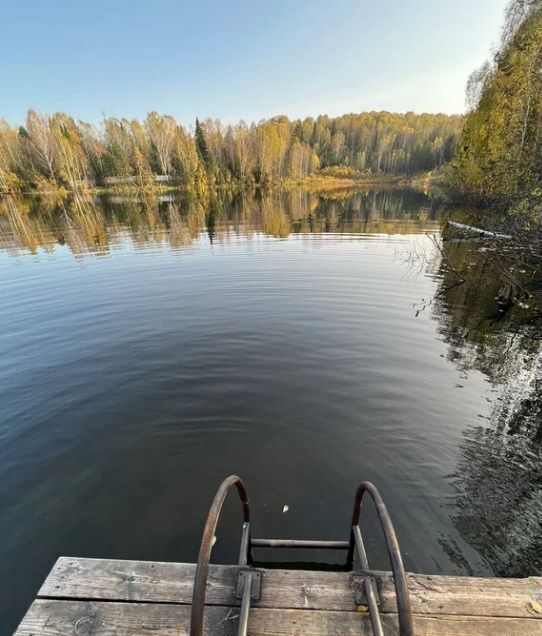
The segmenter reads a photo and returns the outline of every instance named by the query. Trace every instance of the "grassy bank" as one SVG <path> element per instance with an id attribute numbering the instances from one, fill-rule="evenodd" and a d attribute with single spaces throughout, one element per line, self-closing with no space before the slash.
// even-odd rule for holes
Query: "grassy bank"
<path id="1" fill-rule="evenodd" d="M 283 182 L 286 187 L 297 187 L 316 192 L 343 189 L 373 189 L 399 187 L 411 188 L 426 192 L 436 188 L 440 190 L 447 188 L 447 182 L 441 171 L 430 171 L 412 175 L 370 174 L 365 174 L 344 176 L 328 174 L 318 174 L 310 175 L 302 179 L 288 179 Z"/>

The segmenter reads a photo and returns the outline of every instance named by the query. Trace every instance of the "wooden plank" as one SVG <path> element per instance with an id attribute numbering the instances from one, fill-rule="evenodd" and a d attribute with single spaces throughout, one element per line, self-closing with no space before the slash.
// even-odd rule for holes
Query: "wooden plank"
<path id="1" fill-rule="evenodd" d="M 49 574 L 38 593 L 38 597 L 108 600 L 117 600 L 178 603 L 184 604 L 191 603 L 196 564 L 77 558 L 60 557 Z M 235 604 L 235 589 L 239 567 L 211 565 L 209 569 L 208 585 L 206 602 L 210 604 L 227 605 Z"/>
<path id="2" fill-rule="evenodd" d="M 74 558 L 60 557 L 39 592 L 38 596 L 56 598 L 161 602 L 187 604 L 191 602 L 195 564 L 187 564 Z M 442 576 L 408 575 L 413 612 L 417 614 L 499 616 L 542 619 L 542 615 L 530 613 L 529 609 L 532 602 L 542 603 L 542 578 L 506 579 Z M 355 610 L 353 589 L 357 576 L 346 573 L 293 570 L 265 570 L 261 598 L 254 606 L 265 608 L 310 609 L 345 611 Z M 239 566 L 211 565 L 206 602 L 211 605 L 235 605 L 234 593 Z M 377 577 L 382 612 L 396 612 L 395 593 L 392 578 L 388 573 Z"/>
<path id="3" fill-rule="evenodd" d="M 519 579 L 486 578 L 433 575 L 417 575 L 408 575 L 408 582 L 413 612 L 417 614 L 439 614 L 529 618 L 542 619 L 542 614 L 532 613 L 532 603 L 542 604 L 542 577 L 534 577 Z M 397 612 L 395 589 L 391 575 L 387 574 L 376 579 L 381 601 L 381 612 Z M 542 624 L 539 628 L 542 636 Z"/>
<path id="4" fill-rule="evenodd" d="M 38 593 L 40 597 L 107 600 L 120 600 L 190 604 L 192 599 L 193 582 L 196 564 L 186 564 L 74 558 L 60 557 Z M 345 610 L 354 610 L 355 606 L 348 573 L 279 570 L 265 570 L 261 597 L 258 606 L 271 608 L 276 607 Z M 209 570 L 208 586 L 205 603 L 212 605 L 236 605 L 235 592 L 239 570 L 239 566 L 211 565 Z"/>
<path id="5" fill-rule="evenodd" d="M 39 599 L 33 603 L 14 636 L 142 636 L 188 636 L 190 606 L 186 605 L 47 600 Z M 250 611 L 249 628 L 250 636 L 372 636 L 372 631 L 368 615 L 354 612 L 335 611 L 279 610 L 255 608 Z M 436 617 L 415 616 L 415 633 L 419 636 L 540 636 L 540 624 L 534 620 L 512 618 L 442 616 Z M 207 607 L 204 628 L 207 636 L 231 636 L 236 635 L 238 608 L 216 607 Z M 396 615 L 388 614 L 382 617 L 386 636 L 397 634 Z"/>

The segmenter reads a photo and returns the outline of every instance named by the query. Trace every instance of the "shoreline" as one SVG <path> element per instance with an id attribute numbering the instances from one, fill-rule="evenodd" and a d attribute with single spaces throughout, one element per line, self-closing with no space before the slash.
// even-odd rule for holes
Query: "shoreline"
<path id="1" fill-rule="evenodd" d="M 309 176 L 303 179 L 295 180 L 288 179 L 283 182 L 284 187 L 296 187 L 316 191 L 320 190 L 324 191 L 338 189 L 373 189 L 389 187 L 395 188 L 399 188 L 403 187 L 427 191 L 432 187 L 445 185 L 444 180 L 439 176 L 433 175 L 430 173 L 423 173 L 410 176 L 406 175 L 371 175 L 356 177 L 347 177 L 321 176 L 317 175 Z"/>
<path id="2" fill-rule="evenodd" d="M 422 173 L 410 176 L 404 175 L 371 175 L 356 177 L 345 177 L 322 175 L 310 175 L 301 179 L 294 179 L 288 178 L 281 181 L 269 184 L 249 184 L 237 182 L 228 185 L 224 184 L 217 185 L 213 190 L 217 192 L 226 191 L 239 193 L 257 190 L 266 191 L 271 191 L 283 188 L 288 189 L 298 188 L 316 193 L 320 191 L 374 189 L 389 187 L 398 188 L 403 187 L 426 191 L 433 187 L 445 187 L 445 181 L 441 176 L 430 173 Z M 75 195 L 86 196 L 117 195 L 138 192 L 142 192 L 150 194 L 178 193 L 197 196 L 193 188 L 180 183 L 167 185 L 155 184 L 147 186 L 134 185 L 116 186 L 97 186 L 79 189 L 68 189 L 62 186 L 45 190 L 36 189 L 12 190 L 0 191 L 0 196 L 25 196 L 66 197 Z"/>

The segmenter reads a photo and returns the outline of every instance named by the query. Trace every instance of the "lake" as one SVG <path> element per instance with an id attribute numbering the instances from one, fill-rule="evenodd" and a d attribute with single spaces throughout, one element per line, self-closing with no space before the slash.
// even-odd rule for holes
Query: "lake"
<path id="1" fill-rule="evenodd" d="M 527 307 L 504 311 L 496 301 L 500 281 L 484 251 L 463 242 L 436 247 L 443 211 L 437 201 L 414 191 L 391 190 L 317 195 L 297 191 L 271 196 L 227 198 L 206 206 L 171 196 L 118 196 L 83 202 L 3 199 L 0 203 L 0 509 L 1 634 L 11 634 L 58 555 L 185 561 L 195 561 L 207 509 L 221 479 L 234 472 L 246 480 L 256 537 L 347 539 L 355 486 L 367 479 L 379 487 L 394 520 L 407 570 L 428 573 L 521 576 L 542 572 L 542 491 L 540 338 Z M 240 511 L 233 495 L 224 510 L 213 558 L 219 563 L 235 561 L 240 533 Z M 386 553 L 372 514 L 365 529 L 371 566 L 387 569 Z M 457 269 L 471 274 L 463 285 L 454 278 Z M 313 555 L 338 562 L 338 554 Z M 277 560 L 284 554 L 256 554 Z"/>

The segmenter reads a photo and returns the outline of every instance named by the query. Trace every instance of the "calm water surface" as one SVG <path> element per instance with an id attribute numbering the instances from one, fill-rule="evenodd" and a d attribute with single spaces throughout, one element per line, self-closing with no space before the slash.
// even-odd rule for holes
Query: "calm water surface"
<path id="1" fill-rule="evenodd" d="M 408 570 L 419 572 L 511 576 L 541 572 L 540 344 L 521 315 L 499 316 L 491 274 L 477 266 L 477 254 L 451 245 L 444 261 L 424 231 L 438 232 L 437 207 L 425 196 L 409 192 L 369 192 L 347 197 L 294 194 L 277 199 L 237 200 L 206 207 L 169 198 L 143 201 L 121 197 L 82 205 L 4 200 L 0 217 L 0 576 L 6 584 L 0 596 L 0 634 L 10 634 L 58 555 L 195 561 L 205 515 L 217 485 L 231 472 L 243 476 L 251 497 L 254 531 L 258 536 L 347 539 L 353 493 L 359 481 L 371 479 L 380 489 L 392 513 Z M 239 511 L 233 498 L 226 508 L 213 558 L 226 563 L 235 559 L 239 536 Z M 387 568 L 384 548 L 372 519 L 367 529 L 371 565 Z M 476 272 L 477 284 L 454 287 L 449 261 Z"/>

